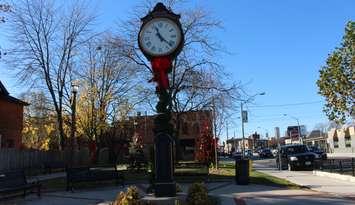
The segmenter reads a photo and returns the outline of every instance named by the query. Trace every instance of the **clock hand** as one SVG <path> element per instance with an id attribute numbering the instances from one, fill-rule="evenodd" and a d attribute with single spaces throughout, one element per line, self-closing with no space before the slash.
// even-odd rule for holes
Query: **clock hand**
<path id="1" fill-rule="evenodd" d="M 155 26 L 154 27 L 155 31 L 156 29 L 156 34 L 160 40 L 160 41 L 164 41 L 165 40 L 161 35 L 158 28 Z"/>
<path id="2" fill-rule="evenodd" d="M 160 34 L 159 30 L 155 25 L 154 28 L 155 29 L 157 33 L 156 34 L 160 40 L 160 41 L 165 42 L 171 47 L 174 46 L 169 42 Z"/>

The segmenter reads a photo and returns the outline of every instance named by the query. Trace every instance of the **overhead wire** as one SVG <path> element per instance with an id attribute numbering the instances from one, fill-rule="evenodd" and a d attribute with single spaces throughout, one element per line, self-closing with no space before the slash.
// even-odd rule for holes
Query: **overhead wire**
<path id="1" fill-rule="evenodd" d="M 272 107 L 282 107 L 297 106 L 304 105 L 315 104 L 323 102 L 321 101 L 312 101 L 308 102 L 304 102 L 296 103 L 282 104 L 266 105 L 248 105 L 247 107 L 253 108 L 257 108 Z"/>

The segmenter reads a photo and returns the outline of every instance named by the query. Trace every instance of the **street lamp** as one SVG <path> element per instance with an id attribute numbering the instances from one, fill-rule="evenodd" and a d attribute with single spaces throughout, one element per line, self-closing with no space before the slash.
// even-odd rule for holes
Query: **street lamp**
<path id="1" fill-rule="evenodd" d="M 217 130 L 216 119 L 216 115 L 215 100 L 215 96 L 213 96 L 212 101 L 212 106 L 213 114 L 212 112 L 213 117 L 212 115 L 213 123 L 212 121 L 213 130 L 212 130 L 214 138 L 214 152 L 215 168 L 218 169 L 218 159 L 217 144 L 218 146 L 217 142 L 217 138 L 216 134 L 217 132 L 216 128 Z M 228 136 L 227 139 L 228 141 Z M 228 125 L 227 126 L 228 128 Z M 227 132 L 228 134 L 228 131 Z"/>
<path id="2" fill-rule="evenodd" d="M 299 119 L 298 118 L 287 114 L 282 114 L 285 116 L 289 116 L 291 118 L 296 120 L 297 122 L 298 137 L 300 139 L 301 143 L 302 144 L 303 144 L 303 140 L 301 136 L 301 133 Z"/>
<path id="3" fill-rule="evenodd" d="M 72 158 L 73 160 L 74 151 L 76 144 L 75 140 L 76 124 L 76 96 L 79 88 L 78 83 L 77 81 L 72 81 L 71 88 L 72 86 L 72 112 L 71 119 L 72 117 L 71 132 L 71 144 Z"/>
<path id="4" fill-rule="evenodd" d="M 257 96 L 260 95 L 264 95 L 267 93 L 263 92 L 262 93 L 258 93 L 252 96 L 251 96 L 245 100 L 240 100 L 241 102 L 240 106 L 241 108 L 241 116 L 242 132 L 242 156 L 244 159 L 245 155 L 245 140 L 244 127 L 244 123 L 247 122 L 247 112 L 243 110 L 243 104 L 247 103 Z"/>

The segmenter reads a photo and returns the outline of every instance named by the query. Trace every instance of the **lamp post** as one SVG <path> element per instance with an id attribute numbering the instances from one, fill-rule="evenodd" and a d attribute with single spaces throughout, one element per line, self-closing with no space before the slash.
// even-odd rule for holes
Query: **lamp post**
<path id="1" fill-rule="evenodd" d="M 212 116 L 213 120 L 212 124 L 213 128 L 213 132 L 212 130 L 214 137 L 214 154 L 215 168 L 218 169 L 218 158 L 217 145 L 218 147 L 217 138 L 217 134 L 216 115 L 215 102 L 215 98 L 213 95 L 212 102 L 212 106 L 213 114 L 212 112 L 213 118 Z"/>
<path id="2" fill-rule="evenodd" d="M 247 122 L 247 112 L 243 110 L 243 106 L 246 102 L 247 103 L 257 96 L 260 95 L 264 95 L 267 93 L 263 92 L 262 93 L 258 93 L 252 96 L 251 96 L 245 100 L 241 100 L 240 106 L 241 108 L 241 116 L 242 132 L 242 157 L 245 158 L 245 140 L 244 127 L 244 123 Z"/>
<path id="3" fill-rule="evenodd" d="M 301 133 L 299 119 L 298 118 L 287 114 L 284 114 L 284 116 L 289 116 L 291 118 L 296 120 L 297 122 L 298 137 L 301 143 L 302 144 L 303 144 L 303 140 L 301 136 Z"/>
<path id="4" fill-rule="evenodd" d="M 74 157 L 74 151 L 76 147 L 75 133 L 76 131 L 76 97 L 78 90 L 78 83 L 75 81 L 73 81 L 71 85 L 72 89 L 72 109 L 71 118 L 72 122 L 71 127 L 71 151 L 72 155 L 71 160 L 72 158 L 71 162 L 73 162 Z"/>

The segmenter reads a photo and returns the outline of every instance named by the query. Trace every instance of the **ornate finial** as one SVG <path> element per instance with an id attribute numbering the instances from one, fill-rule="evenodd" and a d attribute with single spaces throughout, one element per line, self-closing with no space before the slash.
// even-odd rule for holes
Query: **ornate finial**
<path id="1" fill-rule="evenodd" d="M 164 11 L 168 10 L 163 3 L 159 2 L 158 2 L 154 8 L 153 11 Z"/>

